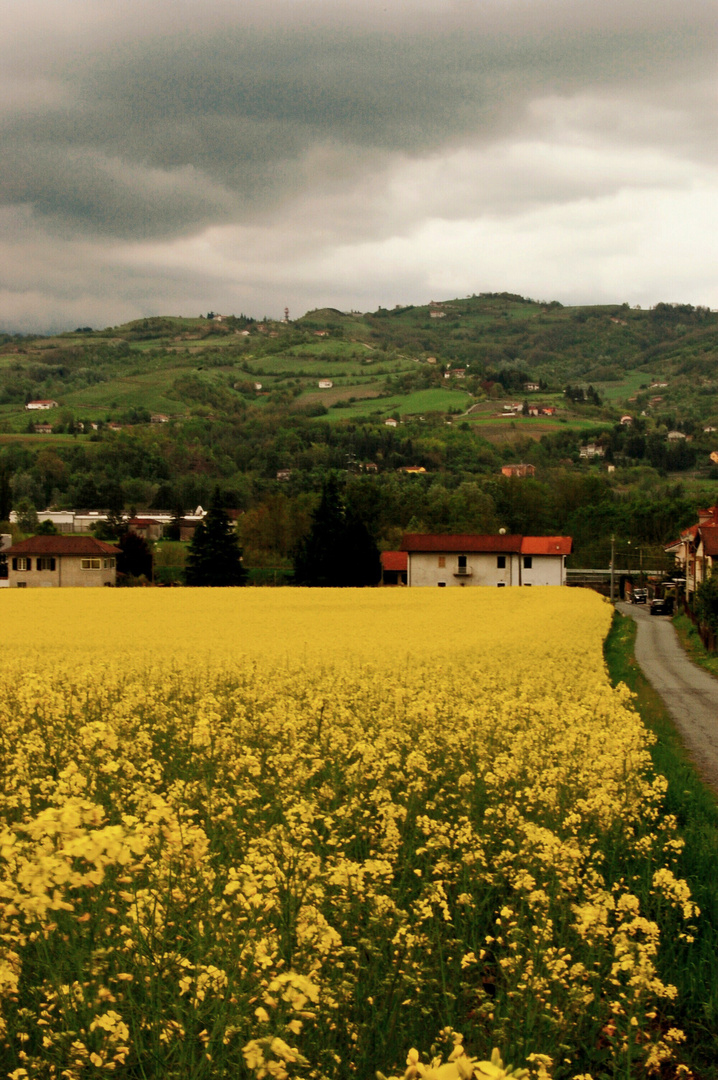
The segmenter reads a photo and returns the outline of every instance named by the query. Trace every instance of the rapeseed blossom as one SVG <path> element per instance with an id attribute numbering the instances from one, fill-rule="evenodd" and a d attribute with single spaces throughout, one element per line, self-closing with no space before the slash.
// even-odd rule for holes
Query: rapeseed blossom
<path id="1" fill-rule="evenodd" d="M 699 914 L 675 868 L 680 845 L 674 820 L 662 812 L 665 782 L 651 772 L 648 736 L 624 688 L 611 689 L 601 654 L 612 611 L 596 594 L 572 590 L 285 590 L 106 591 L 96 596 L 10 592 L 2 598 L 12 630 L 0 683 L 0 1065 L 15 1080 L 80 1080 L 87 1076 L 334 1078 L 369 1076 L 379 1067 L 430 1080 L 521 1077 L 524 1064 L 534 1080 L 560 1080 L 612 1068 L 650 1075 L 666 1069 L 680 1051 L 682 1035 L 669 1021 L 676 990 L 657 974 L 662 940 L 690 932 Z"/>

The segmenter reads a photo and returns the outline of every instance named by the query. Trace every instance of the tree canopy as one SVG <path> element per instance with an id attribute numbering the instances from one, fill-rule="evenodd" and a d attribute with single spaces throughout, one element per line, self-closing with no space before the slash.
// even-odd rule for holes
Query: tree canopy
<path id="1" fill-rule="evenodd" d="M 233 522 L 220 504 L 218 493 L 216 491 L 213 503 L 202 523 L 197 526 L 189 550 L 185 571 L 185 581 L 187 585 L 216 587 L 241 586 L 246 583 L 246 572 L 242 564 L 242 551 Z"/>
<path id="2" fill-rule="evenodd" d="M 366 525 L 357 514 L 346 509 L 335 477 L 331 475 L 324 483 L 320 503 L 313 513 L 310 531 L 296 548 L 294 558 L 295 584 L 319 587 L 354 587 L 377 585 L 382 573 L 378 548 Z"/>

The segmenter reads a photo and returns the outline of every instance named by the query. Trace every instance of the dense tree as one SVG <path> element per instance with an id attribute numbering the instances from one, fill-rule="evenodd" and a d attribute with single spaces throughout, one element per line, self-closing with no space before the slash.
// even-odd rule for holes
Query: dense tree
<path id="1" fill-rule="evenodd" d="M 150 581 L 153 575 L 153 558 L 151 550 L 145 538 L 127 529 L 119 538 L 117 544 L 121 553 L 117 559 L 117 569 L 118 575 L 124 575 L 130 578 L 146 577 Z"/>
<path id="2" fill-rule="evenodd" d="M 695 602 L 695 612 L 702 623 L 709 627 L 714 634 L 718 633 L 718 574 L 713 573 L 696 589 Z"/>
<path id="3" fill-rule="evenodd" d="M 242 552 L 234 524 L 220 504 L 219 492 L 215 492 L 213 503 L 204 520 L 196 529 L 190 547 L 185 572 L 186 585 L 215 587 L 240 586 L 246 584 L 246 572 L 242 564 Z"/>
<path id="4" fill-rule="evenodd" d="M 36 534 L 39 523 L 36 509 L 28 499 L 23 499 L 16 505 L 17 518 L 17 522 L 22 532 L 29 534 Z"/>
<path id="5" fill-rule="evenodd" d="M 315 587 L 358 587 L 378 584 L 381 572 L 378 548 L 366 526 L 356 513 L 346 511 L 335 476 L 331 475 L 324 484 L 320 503 L 313 513 L 311 527 L 308 534 L 295 550 L 294 559 L 295 580 L 297 584 Z"/>
<path id="6" fill-rule="evenodd" d="M 8 521 L 12 506 L 12 492 L 8 470 L 4 464 L 0 464 L 0 521 Z"/>
<path id="7" fill-rule="evenodd" d="M 78 509 L 97 510 L 102 509 L 101 502 L 101 498 L 93 477 L 90 475 L 79 478 L 71 492 L 71 496 L 75 505 Z"/>

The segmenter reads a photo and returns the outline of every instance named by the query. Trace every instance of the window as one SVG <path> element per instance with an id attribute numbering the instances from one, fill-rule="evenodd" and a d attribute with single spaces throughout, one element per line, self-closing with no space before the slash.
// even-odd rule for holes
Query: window
<path id="1" fill-rule="evenodd" d="M 97 570 L 101 569 L 101 560 L 98 558 L 83 558 L 81 561 L 81 570 Z"/>
<path id="2" fill-rule="evenodd" d="M 38 571 L 44 570 L 47 571 L 54 571 L 56 568 L 56 561 L 54 557 L 38 557 L 36 561 L 36 567 Z"/>
<path id="3" fill-rule="evenodd" d="M 440 568 L 444 568 L 446 564 L 446 561 L 445 556 L 439 556 L 438 559 L 438 567 Z"/>
<path id="4" fill-rule="evenodd" d="M 438 584 L 438 587 L 446 587 L 446 582 L 444 581 L 440 581 L 436 584 Z"/>
<path id="5" fill-rule="evenodd" d="M 27 582 L 23 581 L 17 583 L 17 588 L 26 588 L 27 586 Z"/>
<path id="6" fill-rule="evenodd" d="M 107 558 L 103 559 L 103 568 L 106 569 L 110 568 L 114 568 L 115 564 L 115 557 L 110 557 L 112 558 Z"/>
<path id="7" fill-rule="evenodd" d="M 524 556 L 523 561 L 523 565 L 524 569 L 532 569 L 532 556 Z"/>
<path id="8" fill-rule="evenodd" d="M 506 555 L 498 555 L 497 558 L 497 569 L 506 569 Z"/>
<path id="9" fill-rule="evenodd" d="M 13 557 L 12 562 L 12 569 L 15 571 L 28 571 L 32 569 L 32 560 L 28 557 Z"/>

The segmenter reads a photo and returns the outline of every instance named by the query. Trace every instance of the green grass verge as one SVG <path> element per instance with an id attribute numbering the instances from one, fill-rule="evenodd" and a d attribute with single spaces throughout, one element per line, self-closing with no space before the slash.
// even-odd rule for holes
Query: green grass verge
<path id="1" fill-rule="evenodd" d="M 674 873 L 688 882 L 693 898 L 702 910 L 693 942 L 663 941 L 659 968 L 662 980 L 679 988 L 673 1020 L 687 1035 L 685 1054 L 701 1080 L 716 1080 L 718 1073 L 718 807 L 715 795 L 703 784 L 689 759 L 673 723 L 660 697 L 644 677 L 634 657 L 635 620 L 617 614 L 605 643 L 604 654 L 613 685 L 624 682 L 636 697 L 634 703 L 656 740 L 651 750 L 655 772 L 669 781 L 664 803 L 665 813 L 676 816 L 685 845 L 677 860 Z"/>
<path id="2" fill-rule="evenodd" d="M 706 669 L 714 676 L 718 676 L 718 655 L 709 653 L 704 646 L 697 629 L 688 617 L 681 613 L 674 616 L 673 623 L 683 647 L 693 662 Z"/>

